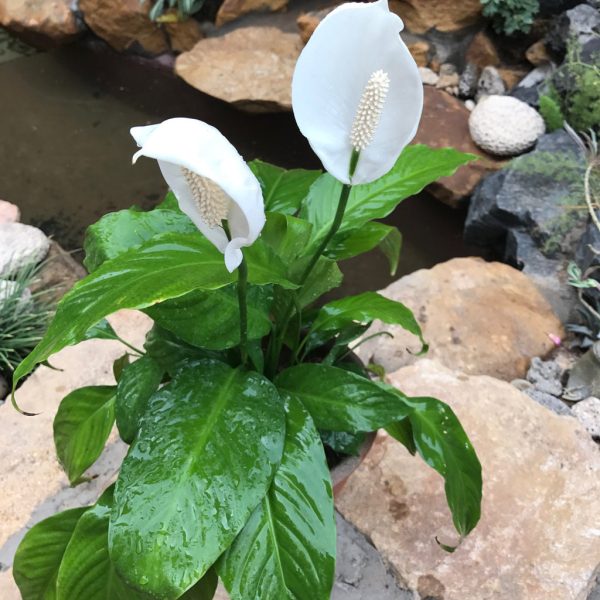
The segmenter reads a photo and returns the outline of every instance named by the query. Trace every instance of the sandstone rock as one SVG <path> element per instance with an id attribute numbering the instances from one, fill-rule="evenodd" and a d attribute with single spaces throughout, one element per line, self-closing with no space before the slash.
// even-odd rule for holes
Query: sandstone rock
<path id="1" fill-rule="evenodd" d="M 424 110 L 416 137 L 414 142 L 426 144 L 436 147 L 452 147 L 462 151 L 482 155 L 482 153 L 472 141 L 468 129 L 469 111 L 462 102 L 445 92 L 429 86 L 424 87 Z M 462 167 L 452 176 L 442 178 L 427 188 L 433 195 L 446 204 L 457 206 L 470 195 L 483 177 L 501 166 L 501 162 L 496 159 L 484 155 L 479 160 Z M 439 127 L 442 122 L 444 127 Z"/>
<path id="2" fill-rule="evenodd" d="M 220 26 L 226 23 L 234 20 L 250 12 L 257 11 L 277 11 L 287 6 L 288 0 L 225 0 L 220 7 L 216 17 L 216 25 Z"/>
<path id="3" fill-rule="evenodd" d="M 17 402 L 24 410 L 39 413 L 36 417 L 26 417 L 20 414 L 7 402 L 0 406 L 0 418 L 2 422 L 2 436 L 0 442 L 0 484 L 4 492 L 0 498 L 0 562 L 10 566 L 17 545 L 26 529 L 44 518 L 64 509 L 93 502 L 114 477 L 126 449 L 124 445 L 113 443 L 105 452 L 100 461 L 90 468 L 91 480 L 72 489 L 56 458 L 52 432 L 52 422 L 61 399 L 71 391 L 82 386 L 114 383 L 111 363 L 127 349 L 117 341 L 91 340 L 63 350 L 50 358 L 50 363 L 61 371 L 41 366 L 26 380 L 16 393 Z M 145 334 L 150 325 L 150 319 L 141 313 L 122 310 L 109 319 L 117 332 L 133 345 L 142 345 Z M 2 599 L 14 597 L 1 595 Z"/>
<path id="4" fill-rule="evenodd" d="M 5 223 L 0 225 L 0 277 L 4 277 L 15 273 L 20 269 L 27 265 L 39 263 L 45 257 L 48 252 L 50 241 L 42 231 L 34 227 L 19 223 Z"/>
<path id="5" fill-rule="evenodd" d="M 410 43 L 407 46 L 416 63 L 420 67 L 426 67 L 429 62 L 429 58 L 431 47 L 429 43 L 423 40 L 421 40 L 416 42 Z"/>
<path id="6" fill-rule="evenodd" d="M 460 77 L 455 66 L 450 63 L 445 63 L 440 66 L 439 78 L 436 87 L 439 89 L 445 89 L 457 87 L 459 85 Z"/>
<path id="7" fill-rule="evenodd" d="M 171 50 L 177 53 L 185 52 L 192 49 L 198 41 L 204 37 L 200 24 L 197 20 L 190 18 L 184 21 L 172 23 L 164 23 L 163 26 L 168 37 Z"/>
<path id="8" fill-rule="evenodd" d="M 600 512 L 600 455 L 596 446 L 573 418 L 557 416 L 539 406 L 510 385 L 489 377 L 470 377 L 450 371 L 429 360 L 392 374 L 391 381 L 409 395 L 434 396 L 449 404 L 456 413 L 475 447 L 483 467 L 483 501 L 481 522 L 453 554 L 446 553 L 435 543 L 436 536 L 445 543 L 454 543 L 457 538 L 445 500 L 442 479 L 418 457 L 413 457 L 398 443 L 382 434 L 363 464 L 350 479 L 337 501 L 338 510 L 373 541 L 374 545 L 392 565 L 399 579 L 422 600 L 583 600 L 593 584 L 600 554 L 598 519 Z"/>
<path id="9" fill-rule="evenodd" d="M 498 70 L 495 67 L 489 66 L 484 68 L 478 81 L 478 87 L 476 97 L 477 102 L 485 96 L 494 95 L 501 95 L 505 93 L 506 87 L 502 78 Z"/>
<path id="10" fill-rule="evenodd" d="M 272 27 L 246 27 L 237 29 L 221 37 L 209 38 L 199 41 L 191 51 L 181 54 L 176 61 L 175 70 L 186 82 L 203 92 L 221 99 L 251 112 L 268 112 L 291 109 L 291 80 L 295 64 L 301 48 L 301 40 L 297 34 L 287 33 Z"/>
<path id="11" fill-rule="evenodd" d="M 169 51 L 169 47 L 165 33 L 158 24 L 151 21 L 148 15 L 150 4 L 148 0 L 80 0 L 79 7 L 83 14 L 86 23 L 94 33 L 106 41 L 110 46 L 119 51 L 131 50 L 153 55 Z"/>
<path id="12" fill-rule="evenodd" d="M 6 223 L 10 223 L 19 222 L 20 218 L 20 211 L 18 206 L 4 200 L 0 200 L 0 224 Z"/>
<path id="13" fill-rule="evenodd" d="M 423 33 L 433 28 L 445 32 L 458 30 L 475 23 L 481 18 L 481 6 L 479 0 L 465 0 L 459 3 L 448 0 L 391 0 L 390 9 L 402 18 L 408 30 L 414 33 Z"/>
<path id="14" fill-rule="evenodd" d="M 419 67 L 419 73 L 423 84 L 428 86 L 432 86 L 436 85 L 439 80 L 439 75 L 429 68 L 425 67 Z"/>
<path id="15" fill-rule="evenodd" d="M 316 28 L 325 16 L 331 12 L 332 8 L 328 8 L 317 11 L 312 11 L 305 13 L 303 13 L 298 17 L 296 22 L 299 30 L 302 41 L 305 45 L 307 43 Z"/>
<path id="16" fill-rule="evenodd" d="M 485 374 L 509 381 L 525 375 L 532 357 L 546 355 L 555 346 L 548 336 L 549 332 L 561 335 L 562 327 L 545 300 L 525 275 L 510 266 L 495 262 L 489 263 L 477 258 L 456 258 L 427 270 L 423 269 L 403 277 L 381 291 L 382 295 L 402 302 L 412 310 L 420 324 L 430 348 L 427 356 L 450 368 L 469 374 Z M 366 335 L 381 331 L 389 331 L 395 338 L 380 336 L 366 342 L 359 347 L 358 354 L 365 363 L 373 362 L 382 365 L 389 373 L 421 359 L 415 355 L 420 347 L 415 337 L 396 326 L 388 326 L 376 321 Z"/>
<path id="17" fill-rule="evenodd" d="M 550 62 L 551 62 L 551 58 L 549 54 L 545 44 L 543 40 L 538 40 L 527 49 L 526 54 L 526 58 L 532 65 L 537 66 L 541 66 Z"/>
<path id="18" fill-rule="evenodd" d="M 83 27 L 71 8 L 71 0 L 0 0 L 0 25 L 18 36 L 31 45 L 43 48 L 51 48 L 72 41 L 83 31 Z"/>
<path id="19" fill-rule="evenodd" d="M 600 441 L 600 399 L 595 397 L 590 397 L 579 402 L 572 407 L 572 412 L 590 434 L 591 436 Z"/>
<path id="20" fill-rule="evenodd" d="M 537 140 L 545 131 L 544 121 L 537 111 L 514 97 L 493 95 L 481 100 L 471 114 L 469 120 L 469 129 L 474 142 L 482 149 L 494 155 L 501 156 L 514 156 L 522 153 L 533 146 Z"/>
<path id="21" fill-rule="evenodd" d="M 481 70 L 488 66 L 500 66 L 501 60 L 497 50 L 494 44 L 488 35 L 483 30 L 475 35 L 468 48 L 465 57 L 468 62 L 477 65 Z"/>
<path id="22" fill-rule="evenodd" d="M 497 70 L 504 84 L 506 90 L 512 90 L 527 74 L 527 70 L 520 67 L 498 67 Z"/>

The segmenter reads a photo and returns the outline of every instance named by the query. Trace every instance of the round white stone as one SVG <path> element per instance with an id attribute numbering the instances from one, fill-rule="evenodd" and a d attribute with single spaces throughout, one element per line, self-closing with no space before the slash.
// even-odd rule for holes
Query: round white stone
<path id="1" fill-rule="evenodd" d="M 15 295 L 21 287 L 21 286 L 18 282 L 0 279 L 0 309 L 2 309 L 6 303 L 8 299 Z M 18 310 L 21 310 L 31 302 L 32 294 L 28 288 L 25 288 L 20 295 L 20 299 L 18 303 Z"/>
<path id="2" fill-rule="evenodd" d="M 0 223 L 0 277 L 5 277 L 14 274 L 26 265 L 39 263 L 46 255 L 49 249 L 50 241 L 42 231 L 34 227 L 20 223 Z"/>
<path id="3" fill-rule="evenodd" d="M 527 104 L 513 97 L 493 95 L 482 99 L 472 111 L 469 120 L 469 127 L 472 139 L 481 149 L 498 156 L 514 156 L 522 153 L 532 147 L 540 136 L 545 133 L 545 124 L 538 112 Z"/>

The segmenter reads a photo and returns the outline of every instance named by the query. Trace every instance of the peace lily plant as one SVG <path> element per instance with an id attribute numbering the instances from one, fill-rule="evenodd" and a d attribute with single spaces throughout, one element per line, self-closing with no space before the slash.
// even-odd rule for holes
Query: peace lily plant
<path id="1" fill-rule="evenodd" d="M 407 307 L 371 291 L 322 304 L 318 298 L 342 282 L 338 262 L 379 247 L 395 272 L 402 239 L 397 229 L 381 222 L 402 200 L 442 176 L 448 176 L 473 157 L 451 150 L 408 145 L 419 124 L 423 91 L 415 64 L 400 38 L 401 22 L 381 0 L 370 4 L 345 4 L 326 16 L 300 56 L 293 81 L 293 106 L 298 125 L 327 171 L 285 170 L 257 160 L 247 163 L 216 129 L 199 121 L 181 118 L 131 130 L 139 149 L 135 156 L 156 159 L 172 192 L 149 213 L 134 208 L 109 214 L 88 229 L 85 241 L 87 276 L 64 297 L 44 338 L 14 372 L 15 384 L 62 347 L 93 338 L 119 339 L 104 317 L 123 307 L 142 310 L 155 321 L 141 350 L 127 344 L 114 369 L 117 385 L 83 387 L 63 399 L 53 424 L 57 455 L 73 486 L 78 484 L 101 453 L 115 422 L 128 450 L 117 480 L 93 506 L 68 510 L 36 524 L 24 538 L 14 559 L 14 575 L 24 600 L 210 599 L 220 578 L 232 600 L 324 600 L 330 597 L 334 574 L 336 542 L 332 486 L 327 461 L 355 454 L 369 433 L 382 428 L 442 475 L 458 541 L 468 534 L 480 519 L 481 469 L 474 450 L 450 407 L 433 398 L 411 398 L 375 377 L 381 371 L 356 360 L 352 355 L 373 319 L 402 326 L 423 341 L 419 325 Z"/>

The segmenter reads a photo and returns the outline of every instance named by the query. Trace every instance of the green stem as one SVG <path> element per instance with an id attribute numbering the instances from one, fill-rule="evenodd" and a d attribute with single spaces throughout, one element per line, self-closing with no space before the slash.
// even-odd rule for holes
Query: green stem
<path id="1" fill-rule="evenodd" d="M 240 344 L 241 362 L 243 366 L 246 365 L 248 357 L 247 345 L 248 333 L 248 321 L 247 298 L 247 289 L 248 271 L 245 259 L 243 259 L 238 268 L 238 289 L 237 287 L 238 296 L 240 319 Z"/>
<path id="2" fill-rule="evenodd" d="M 298 282 L 300 288 L 304 285 L 318 261 L 337 232 L 340 228 L 347 205 L 352 186 L 349 184 L 343 184 L 335 216 L 331 226 L 327 234 L 321 242 L 302 274 Z M 274 341 L 273 350 L 270 354 L 270 358 L 267 372 L 274 376 L 277 368 L 285 334 L 289 320 L 293 314 L 294 306 L 294 302 L 288 302 L 281 322 L 281 326 Z"/>

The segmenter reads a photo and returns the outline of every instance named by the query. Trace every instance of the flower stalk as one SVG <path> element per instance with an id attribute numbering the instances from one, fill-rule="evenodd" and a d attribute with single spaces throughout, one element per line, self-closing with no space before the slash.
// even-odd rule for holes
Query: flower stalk
<path id="1" fill-rule="evenodd" d="M 238 268 L 238 286 L 237 290 L 238 294 L 240 325 L 240 345 L 241 365 L 245 366 L 247 362 L 248 358 L 247 342 L 248 338 L 248 321 L 247 298 L 247 286 L 248 272 L 246 260 L 243 258 Z"/>

